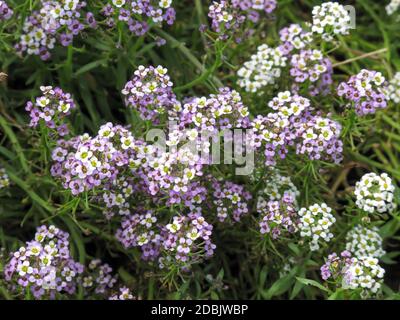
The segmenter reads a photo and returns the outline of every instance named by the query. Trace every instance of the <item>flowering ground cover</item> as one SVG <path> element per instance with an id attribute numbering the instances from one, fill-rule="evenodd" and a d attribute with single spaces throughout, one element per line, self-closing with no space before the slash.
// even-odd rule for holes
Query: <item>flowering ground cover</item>
<path id="1" fill-rule="evenodd" d="M 196 299 L 400 299 L 400 104 L 400 1 L 387 0 L 384 5 L 371 0 L 333 2 L 308 0 L 119 0 L 97 1 L 63 0 L 0 0 L 0 299 L 84 299 L 89 300 Z"/>

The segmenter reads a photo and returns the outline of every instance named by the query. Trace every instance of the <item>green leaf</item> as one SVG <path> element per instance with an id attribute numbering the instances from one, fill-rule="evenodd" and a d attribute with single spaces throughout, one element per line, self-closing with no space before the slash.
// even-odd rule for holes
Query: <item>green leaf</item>
<path id="1" fill-rule="evenodd" d="M 332 292 L 327 288 L 325 287 L 321 284 L 314 280 L 310 279 L 303 278 L 299 277 L 295 278 L 302 283 L 306 285 L 310 285 L 318 288 L 328 293 Z"/>

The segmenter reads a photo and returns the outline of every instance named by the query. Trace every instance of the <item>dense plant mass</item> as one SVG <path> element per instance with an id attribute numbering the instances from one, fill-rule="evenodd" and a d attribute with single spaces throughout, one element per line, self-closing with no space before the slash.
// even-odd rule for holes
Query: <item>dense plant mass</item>
<path id="1" fill-rule="evenodd" d="M 398 184 L 400 180 L 400 72 L 399 39 L 400 1 L 386 1 L 385 8 L 371 0 L 350 1 L 222 0 L 126 0 L 94 1 L 66 0 L 0 0 L 0 299 L 103 299 L 120 300 L 151 299 L 400 299 L 400 220 Z"/>

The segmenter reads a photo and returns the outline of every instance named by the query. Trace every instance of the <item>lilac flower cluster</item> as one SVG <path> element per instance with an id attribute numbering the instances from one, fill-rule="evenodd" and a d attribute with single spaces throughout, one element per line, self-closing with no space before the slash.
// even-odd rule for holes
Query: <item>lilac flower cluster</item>
<path id="1" fill-rule="evenodd" d="M 320 50 L 303 49 L 297 54 L 292 55 L 290 63 L 291 67 L 290 70 L 290 74 L 294 79 L 297 84 L 294 87 L 297 91 L 300 83 L 307 83 L 307 89 L 310 95 L 314 96 L 320 94 L 328 94 L 330 90 L 329 86 L 333 83 L 332 77 L 333 71 L 332 65 L 329 59 L 324 57 Z"/>
<path id="2" fill-rule="evenodd" d="M 314 115 L 310 113 L 311 107 L 309 100 L 296 94 L 292 94 L 288 91 L 280 93 L 268 103 L 268 106 L 275 111 L 264 116 L 258 116 L 251 122 L 251 126 L 253 133 L 250 143 L 256 149 L 264 145 L 265 151 L 265 165 L 272 166 L 276 164 L 276 155 L 279 154 L 280 158 L 285 158 L 290 146 L 296 146 L 296 150 L 297 154 L 305 154 L 312 160 L 321 160 L 332 161 L 338 164 L 342 159 L 342 142 L 339 140 L 341 128 L 340 124 L 328 118 L 322 117 L 318 112 Z"/>
<path id="3" fill-rule="evenodd" d="M 124 170 L 128 163 L 133 150 L 135 141 L 130 131 L 121 126 L 115 126 L 111 123 L 107 123 L 101 127 L 96 137 L 92 138 L 87 134 L 73 138 L 69 141 L 60 140 L 57 147 L 52 151 L 52 157 L 55 162 L 51 168 L 51 172 L 54 177 L 58 177 L 62 181 L 64 188 L 71 190 L 72 194 L 76 195 L 92 189 L 110 181 L 115 180 L 120 170 Z"/>
<path id="4" fill-rule="evenodd" d="M 121 227 L 116 234 L 117 239 L 127 248 L 136 247 L 140 247 L 143 253 L 142 258 L 145 260 L 153 260 L 158 259 L 160 268 L 169 267 L 169 263 L 178 263 L 188 267 L 192 264 L 201 261 L 204 256 L 209 257 L 213 255 L 215 246 L 211 241 L 212 225 L 208 224 L 199 212 L 192 212 L 184 216 L 174 216 L 171 221 L 166 225 L 157 224 L 157 219 L 152 211 L 148 211 L 141 214 L 135 214 L 128 217 L 123 220 Z"/>
<path id="5" fill-rule="evenodd" d="M 6 20 L 10 19 L 13 14 L 13 11 L 8 5 L 5 1 L 0 0 L 0 21 L 5 20 Z"/>
<path id="6" fill-rule="evenodd" d="M 63 136 L 67 135 L 69 132 L 67 125 L 63 123 L 63 119 L 70 114 L 71 110 L 75 109 L 75 104 L 70 94 L 69 93 L 65 93 L 58 87 L 54 88 L 50 86 L 42 86 L 40 89 L 43 95 L 36 98 L 35 102 L 28 102 L 25 108 L 29 113 L 31 118 L 30 127 L 37 127 L 39 123 L 42 119 L 46 126 L 51 129 L 55 129 L 58 135 Z"/>
<path id="7" fill-rule="evenodd" d="M 221 182 L 214 178 L 210 177 L 212 180 L 212 191 L 213 203 L 216 209 L 217 217 L 220 222 L 230 221 L 233 222 L 239 222 L 243 216 L 249 212 L 248 203 L 252 197 L 250 193 L 245 190 L 243 186 L 233 183 L 229 181 Z"/>
<path id="8" fill-rule="evenodd" d="M 341 125 L 337 122 L 328 118 L 323 117 L 318 114 L 314 115 L 306 114 L 304 116 L 300 121 L 295 123 L 296 131 L 296 136 L 301 137 L 300 141 L 297 145 L 297 153 L 307 155 L 312 160 L 324 160 L 333 162 L 337 164 L 341 162 L 343 158 L 342 152 L 343 150 L 343 144 L 340 139 Z"/>
<path id="9" fill-rule="evenodd" d="M 211 26 L 214 31 L 220 34 L 220 38 L 224 40 L 228 39 L 231 36 L 237 36 L 236 41 L 240 42 L 242 39 L 239 31 L 241 27 L 246 21 L 250 21 L 256 24 L 260 19 L 260 13 L 264 12 L 267 15 L 273 12 L 277 5 L 276 0 L 224 0 L 220 1 L 213 1 L 209 8 L 208 16 L 211 20 Z"/>
<path id="10" fill-rule="evenodd" d="M 101 12 L 106 19 L 105 24 L 110 27 L 114 27 L 119 21 L 126 23 L 128 26 L 130 31 L 137 36 L 141 36 L 148 32 L 148 31 L 153 24 L 161 25 L 164 21 L 169 25 L 174 24 L 176 13 L 172 6 L 171 8 L 172 0 L 112 0 L 102 8 Z"/>
<path id="11" fill-rule="evenodd" d="M 335 279 L 341 276 L 344 270 L 345 270 L 353 263 L 353 259 L 351 257 L 351 253 L 348 251 L 345 251 L 341 252 L 340 257 L 335 253 L 330 254 L 326 260 L 324 265 L 320 267 L 321 275 L 321 276 L 323 280 L 327 280 L 331 278 Z"/>
<path id="12" fill-rule="evenodd" d="M 159 116 L 166 113 L 171 116 L 175 112 L 180 110 L 181 106 L 172 90 L 173 83 L 171 82 L 166 69 L 161 66 L 155 67 L 151 66 L 149 67 L 139 66 L 131 80 L 127 82 L 122 92 L 125 97 L 125 101 L 127 106 L 137 110 L 140 114 L 141 118 L 145 120 L 152 120 L 153 122 L 157 122 Z"/>
<path id="13" fill-rule="evenodd" d="M 30 290 L 33 295 L 36 299 L 45 298 L 56 298 L 57 293 L 62 293 L 73 294 L 76 290 L 76 280 L 79 274 L 83 273 L 84 267 L 72 259 L 69 249 L 69 234 L 53 226 L 42 226 L 37 229 L 34 240 L 28 242 L 17 251 L 12 254 L 11 259 L 5 267 L 5 280 L 8 282 L 17 283 L 19 287 Z"/>
<path id="14" fill-rule="evenodd" d="M 159 252 L 162 240 L 159 230 L 159 225 L 156 225 L 157 219 L 153 211 L 146 211 L 145 212 L 133 214 L 128 216 L 122 220 L 121 227 L 117 230 L 116 237 L 123 245 L 125 248 L 138 247 L 142 249 L 142 258 L 145 260 L 153 260 L 159 256 Z"/>
<path id="15" fill-rule="evenodd" d="M 85 289 L 85 293 L 88 297 L 93 295 L 92 293 L 106 297 L 109 296 L 111 291 L 114 287 L 117 281 L 117 276 L 112 274 L 112 268 L 106 263 L 103 264 L 100 259 L 93 259 L 89 264 L 84 273 L 81 277 L 80 281 Z"/>
<path id="16" fill-rule="evenodd" d="M 363 69 L 356 75 L 351 76 L 347 82 L 340 83 L 337 89 L 338 96 L 343 96 L 352 103 L 357 114 L 361 116 L 374 113 L 379 109 L 386 108 L 387 106 L 387 98 L 384 92 L 387 92 L 387 88 L 385 79 L 380 72 Z"/>
<path id="17" fill-rule="evenodd" d="M 175 257 L 176 261 L 182 263 L 187 269 L 192 264 L 202 261 L 204 258 L 208 258 L 212 256 L 216 247 L 211 240 L 213 226 L 207 222 L 201 214 L 197 212 L 192 212 L 186 216 L 175 216 L 169 224 L 162 228 L 163 246 L 162 254 L 165 256 L 159 259 L 160 268 L 164 268 L 169 264 L 168 257 Z"/>
<path id="18" fill-rule="evenodd" d="M 292 51 L 304 49 L 308 48 L 311 44 L 313 40 L 313 36 L 312 32 L 304 29 L 298 24 L 292 24 L 287 27 L 282 28 L 279 32 L 280 39 L 282 43 L 279 49 L 286 55 L 290 54 Z"/>
<path id="19" fill-rule="evenodd" d="M 277 200 L 266 201 L 263 197 L 259 197 L 257 204 L 257 212 L 261 215 L 261 219 L 259 223 L 260 227 L 260 234 L 271 234 L 273 239 L 277 239 L 283 232 L 294 233 L 297 229 L 298 218 L 296 209 L 295 200 L 290 194 L 285 194 L 280 200 L 276 201 Z"/>
<path id="20" fill-rule="evenodd" d="M 249 111 L 247 107 L 243 104 L 240 94 L 236 91 L 226 87 L 227 88 L 220 88 L 217 94 L 212 94 L 208 97 L 194 98 L 189 102 L 184 105 L 179 117 L 179 122 L 181 126 L 193 126 L 200 131 L 214 133 L 219 130 L 247 127 Z"/>
<path id="21" fill-rule="evenodd" d="M 378 259 L 374 258 L 375 257 L 363 256 L 358 258 L 352 257 L 350 251 L 343 251 L 339 257 L 336 253 L 329 254 L 327 261 L 321 268 L 321 277 L 325 280 L 332 279 L 337 287 L 347 290 L 352 290 L 361 289 L 361 297 L 364 298 L 372 297 L 378 293 L 382 285 L 385 272 L 383 268 L 379 266 Z"/>
<path id="22" fill-rule="evenodd" d="M 74 37 L 78 35 L 85 27 L 83 8 L 86 6 L 86 2 L 77 0 L 62 0 L 60 1 L 46 0 L 40 2 L 41 8 L 37 11 L 33 11 L 31 15 L 24 21 L 23 32 L 20 41 L 16 46 L 16 50 L 22 54 L 26 52 L 29 55 L 39 55 L 42 60 L 48 60 L 50 57 L 50 50 L 53 49 L 57 40 L 64 46 L 69 46 L 72 42 Z"/>

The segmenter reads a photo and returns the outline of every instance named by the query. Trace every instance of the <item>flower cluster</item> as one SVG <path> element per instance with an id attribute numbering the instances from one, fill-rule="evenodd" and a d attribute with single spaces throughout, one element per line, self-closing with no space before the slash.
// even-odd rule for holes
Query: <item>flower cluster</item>
<path id="1" fill-rule="evenodd" d="M 351 18 L 348 11 L 345 8 L 345 7 L 336 2 L 326 2 L 319 6 L 315 6 L 312 11 L 312 31 L 317 34 L 321 35 L 323 39 L 329 41 L 333 39 L 333 35 L 347 35 L 351 26 Z"/>
<path id="2" fill-rule="evenodd" d="M 391 0 L 391 1 L 385 8 L 388 15 L 393 15 L 400 7 L 400 0 Z"/>
<path id="3" fill-rule="evenodd" d="M 310 244 L 310 249 L 313 251 L 319 250 L 320 246 L 319 241 L 329 242 L 333 237 L 333 235 L 330 231 L 331 226 L 335 223 L 336 219 L 332 214 L 332 209 L 324 203 L 321 204 L 315 204 L 307 208 L 301 208 L 298 213 L 300 217 L 298 226 L 299 228 L 301 237 L 309 238 Z"/>
<path id="4" fill-rule="evenodd" d="M 147 212 L 133 214 L 123 219 L 120 229 L 117 230 L 116 237 L 123 245 L 125 248 L 140 247 L 143 253 L 142 258 L 145 260 L 153 260 L 158 257 L 162 240 L 157 223 L 157 219 L 152 211 L 145 211 Z"/>
<path id="5" fill-rule="evenodd" d="M 306 154 L 312 160 L 322 160 L 331 161 L 337 164 L 341 162 L 343 158 L 342 152 L 343 150 L 343 143 L 340 139 L 341 125 L 337 122 L 328 118 L 317 115 L 306 114 L 294 124 L 295 128 L 296 136 L 301 137 L 299 142 L 297 144 L 297 154 Z"/>
<path id="6" fill-rule="evenodd" d="M 114 287 L 117 281 L 117 276 L 112 274 L 112 269 L 107 263 L 103 264 L 100 259 L 93 259 L 89 264 L 85 272 L 81 277 L 80 281 L 82 285 L 85 290 L 85 294 L 89 296 L 93 292 L 97 295 L 106 296 L 110 294 L 110 292 Z"/>
<path id="7" fill-rule="evenodd" d="M 279 31 L 279 34 L 282 44 L 279 49 L 286 55 L 290 54 L 293 50 L 300 50 L 309 47 L 313 40 L 313 35 L 311 31 L 307 31 L 297 24 L 292 24 L 288 26 L 290 27 L 285 27 Z"/>
<path id="8" fill-rule="evenodd" d="M 321 266 L 320 270 L 321 272 L 321 276 L 323 280 L 327 280 L 331 278 L 336 279 L 342 276 L 344 271 L 346 271 L 349 266 L 353 263 L 354 259 L 353 260 L 350 251 L 344 251 L 340 253 L 340 258 L 335 252 L 329 255 L 325 262 L 325 264 Z"/>
<path id="9" fill-rule="evenodd" d="M 137 36 L 141 36 L 147 33 L 151 26 L 154 24 L 160 25 L 165 21 L 169 26 L 174 23 L 176 14 L 175 10 L 172 6 L 172 0 L 112 0 L 103 7 L 101 11 L 102 15 L 106 18 L 105 23 L 108 27 L 114 27 L 119 21 L 127 23 L 130 31 Z"/>
<path id="10" fill-rule="evenodd" d="M 63 136 L 67 135 L 69 132 L 67 125 L 63 123 L 63 119 L 70 114 L 71 110 L 75 109 L 75 104 L 70 94 L 69 93 L 65 93 L 58 87 L 54 88 L 50 86 L 44 86 L 40 87 L 42 93 L 42 96 L 36 98 L 35 102 L 27 102 L 25 109 L 29 112 L 31 120 L 30 126 L 35 127 L 39 124 L 40 120 L 43 120 L 46 126 L 51 129 L 55 129 L 58 135 Z"/>
<path id="11" fill-rule="evenodd" d="M 64 188 L 69 189 L 75 195 L 90 190 L 101 185 L 115 180 L 119 172 L 128 167 L 129 160 L 134 152 L 135 141 L 131 133 L 124 127 L 108 123 L 101 126 L 97 136 L 93 138 L 86 134 L 81 136 L 75 137 L 68 141 L 60 140 L 57 147 L 52 151 L 52 157 L 55 162 L 51 169 L 52 175 L 61 179 Z M 118 201 L 117 197 L 112 201 Z"/>
<path id="12" fill-rule="evenodd" d="M 10 184 L 9 178 L 7 173 L 5 169 L 4 168 L 0 168 L 0 190 L 9 186 Z"/>
<path id="13" fill-rule="evenodd" d="M 369 213 L 374 213 L 376 212 L 381 213 L 390 212 L 396 207 L 396 203 L 394 201 L 394 192 L 395 188 L 390 177 L 385 173 L 378 175 L 374 173 L 366 173 L 356 184 L 354 193 L 356 197 L 356 204 L 360 209 L 365 211 Z"/>
<path id="14" fill-rule="evenodd" d="M 290 63 L 290 74 L 298 84 L 307 82 L 308 84 L 307 89 L 312 96 L 322 93 L 325 94 L 329 92 L 329 86 L 333 83 L 332 76 L 333 70 L 332 65 L 329 59 L 323 56 L 322 52 L 319 50 L 305 49 L 296 54 L 292 55 Z"/>
<path id="15" fill-rule="evenodd" d="M 258 47 L 256 54 L 252 55 L 249 61 L 246 61 L 238 71 L 237 74 L 239 78 L 238 83 L 239 86 L 244 88 L 248 92 L 257 92 L 262 88 L 275 82 L 281 75 L 282 68 L 286 66 L 287 59 L 280 47 L 276 48 L 271 48 L 267 45 L 263 44 Z"/>
<path id="16" fill-rule="evenodd" d="M 362 289 L 361 296 L 364 297 L 368 297 L 378 293 L 379 289 L 381 288 L 385 271 L 378 263 L 378 259 L 373 257 L 365 256 L 357 258 L 351 256 L 351 252 L 346 251 L 342 252 L 340 258 L 336 253 L 330 254 L 326 263 L 321 268 L 321 275 L 324 280 L 332 279 L 340 287 L 349 290 Z"/>
<path id="17" fill-rule="evenodd" d="M 34 240 L 28 242 L 17 251 L 13 253 L 10 261 L 5 267 L 5 280 L 9 282 L 15 282 L 21 287 L 31 291 L 36 300 L 43 297 L 55 299 L 57 293 L 62 293 L 73 294 L 76 290 L 76 277 L 83 272 L 84 267 L 72 259 L 69 249 L 69 234 L 53 226 L 42 226 L 37 229 Z"/>
<path id="18" fill-rule="evenodd" d="M 280 93 L 268 103 L 268 106 L 276 112 L 270 113 L 266 116 L 257 116 L 251 123 L 251 127 L 253 131 L 253 135 L 250 142 L 256 149 L 265 144 L 265 162 L 267 166 L 275 165 L 276 161 L 275 158 L 278 153 L 281 158 L 285 158 L 290 146 L 295 145 L 297 154 L 305 154 L 312 160 L 321 160 L 332 161 L 336 163 L 340 163 L 342 159 L 343 144 L 340 138 L 341 127 L 339 123 L 328 118 L 323 117 L 318 113 L 313 116 L 310 112 L 311 108 L 309 100 L 296 94 L 292 94 L 288 91 Z"/>
<path id="19" fill-rule="evenodd" d="M 250 21 L 256 24 L 260 19 L 260 13 L 263 12 L 269 15 L 276 7 L 276 0 L 223 0 L 219 1 L 214 1 L 209 7 L 209 11 L 208 16 L 211 20 L 211 26 L 214 31 L 220 34 L 221 39 L 225 40 L 231 36 L 236 36 L 236 42 L 240 42 L 242 39 L 242 35 L 238 32 L 243 24 L 247 21 Z"/>
<path id="20" fill-rule="evenodd" d="M 179 111 L 181 108 L 180 104 L 172 90 L 173 83 L 171 82 L 166 69 L 161 66 L 155 67 L 151 66 L 149 67 L 139 66 L 135 72 L 131 80 L 127 82 L 122 92 L 125 97 L 126 105 L 138 111 L 142 119 L 147 120 L 157 121 L 159 115 L 167 113 L 171 116 L 173 112 Z"/>
<path id="21" fill-rule="evenodd" d="M 213 226 L 206 221 L 200 213 L 193 212 L 185 216 L 176 216 L 172 218 L 171 222 L 162 228 L 162 236 L 163 240 L 162 245 L 163 250 L 162 252 L 163 256 L 159 260 L 160 267 L 164 268 L 170 263 L 170 259 L 174 257 L 178 263 L 182 263 L 185 267 L 189 267 L 192 264 L 201 261 L 204 257 L 207 258 L 212 256 L 216 247 L 211 241 L 211 237 Z"/>
<path id="22" fill-rule="evenodd" d="M 0 0 L 0 21 L 5 20 L 6 20 L 10 19 L 13 14 L 13 10 L 9 8 L 9 7 L 5 1 Z"/>
<path id="23" fill-rule="evenodd" d="M 300 194 L 299 190 L 297 188 L 293 183 L 290 177 L 282 175 L 278 170 L 273 168 L 269 173 L 267 182 L 265 187 L 261 195 L 268 200 L 279 200 L 286 196 L 289 196 L 295 200 Z"/>
<path id="24" fill-rule="evenodd" d="M 109 300 L 134 300 L 135 298 L 132 294 L 129 288 L 125 287 L 121 287 L 120 289 L 119 287 L 119 292 L 109 297 Z"/>
<path id="25" fill-rule="evenodd" d="M 62 46 L 67 46 L 71 44 L 74 37 L 78 35 L 84 28 L 83 9 L 86 5 L 85 1 L 75 0 L 64 0 L 58 1 L 50 0 L 46 0 L 41 2 L 40 10 L 34 12 L 25 20 L 23 28 L 23 33 L 19 42 L 16 47 L 17 51 L 21 54 L 25 52 L 29 55 L 39 55 L 42 60 L 48 60 L 50 57 L 50 50 L 54 48 L 55 44 L 58 38 Z"/>
<path id="26" fill-rule="evenodd" d="M 387 98 L 384 93 L 387 92 L 386 83 L 385 79 L 380 72 L 363 69 L 356 75 L 351 76 L 347 82 L 340 83 L 337 89 L 338 96 L 343 96 L 348 100 L 354 103 L 354 106 L 357 114 L 361 116 L 374 113 L 379 109 L 387 107 Z"/>
<path id="27" fill-rule="evenodd" d="M 212 182 L 212 192 L 213 204 L 215 205 L 217 217 L 220 222 L 223 222 L 227 220 L 235 222 L 239 222 L 242 216 L 248 213 L 249 209 L 247 203 L 252 197 L 250 193 L 246 191 L 243 186 L 227 181 L 223 183 L 217 180 L 210 177 L 213 181 Z"/>
<path id="28" fill-rule="evenodd" d="M 398 104 L 400 103 L 400 72 L 398 72 L 394 75 L 393 79 L 391 79 L 387 88 L 386 97 L 395 103 Z"/>
<path id="29" fill-rule="evenodd" d="M 377 227 L 373 227 L 369 229 L 360 225 L 356 225 L 346 236 L 346 250 L 352 253 L 353 256 L 358 257 L 368 256 L 373 257 L 379 258 L 385 254 L 385 252 L 382 247 L 382 237 L 379 235 Z"/>
<path id="30" fill-rule="evenodd" d="M 295 203 L 295 199 L 290 195 L 286 193 L 279 201 L 274 200 L 268 201 L 261 197 L 258 198 L 257 207 L 257 212 L 261 214 L 260 229 L 261 234 L 271 233 L 273 239 L 277 239 L 284 230 L 290 233 L 294 233 L 297 229 L 297 213 Z"/>
<path id="31" fill-rule="evenodd" d="M 226 87 L 227 88 L 220 88 L 217 94 L 212 94 L 208 97 L 194 98 L 187 103 L 185 103 L 180 114 L 180 125 L 196 128 L 200 133 L 214 133 L 218 130 L 220 130 L 245 127 L 247 125 L 249 112 L 247 107 L 243 103 L 240 94 L 236 91 Z"/>

